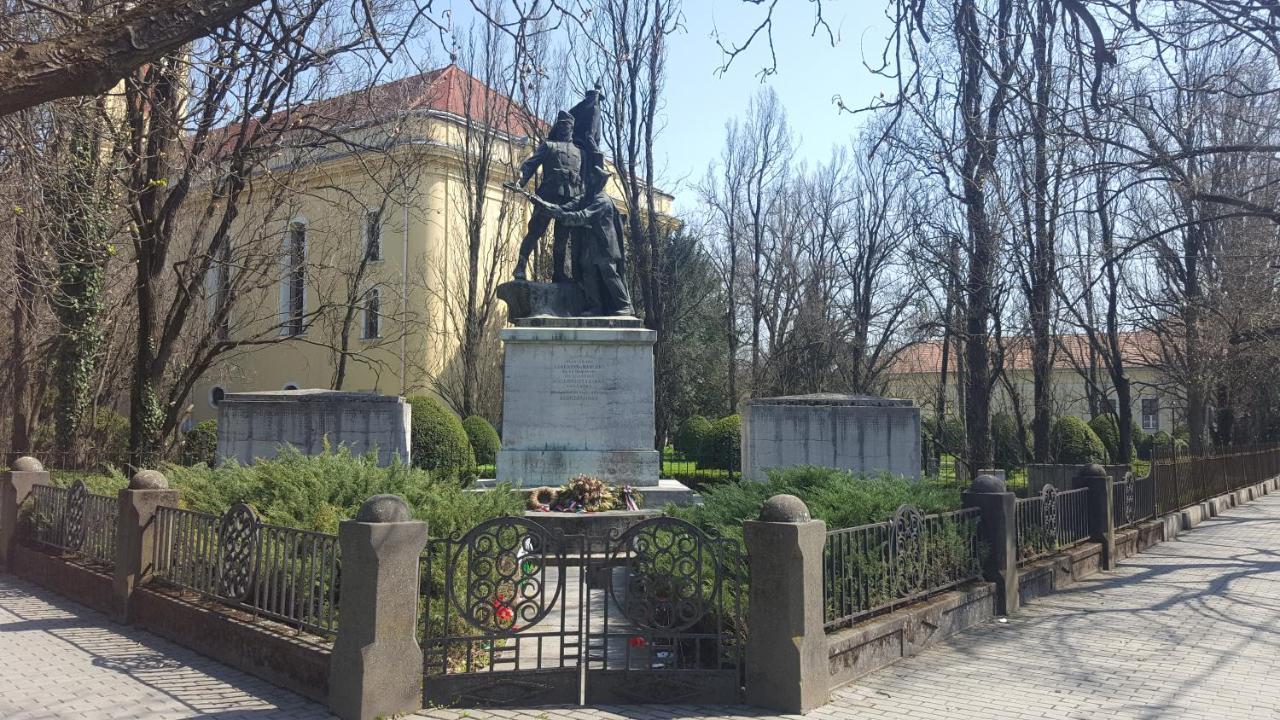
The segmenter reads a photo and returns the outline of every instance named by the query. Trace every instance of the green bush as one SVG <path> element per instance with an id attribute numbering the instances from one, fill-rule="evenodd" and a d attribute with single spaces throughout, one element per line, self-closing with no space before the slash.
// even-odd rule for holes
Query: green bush
<path id="1" fill-rule="evenodd" d="M 501 446 L 500 438 L 495 428 L 483 417 L 472 415 L 465 419 L 462 424 L 474 452 L 476 463 L 483 465 L 493 465 L 496 461 L 496 454 Z"/>
<path id="2" fill-rule="evenodd" d="M 1133 452 L 1135 458 L 1145 460 L 1150 460 L 1151 435 L 1141 429 L 1138 423 L 1134 421 L 1131 428 L 1131 432 Z"/>
<path id="3" fill-rule="evenodd" d="M 1148 459 L 1157 452 L 1167 453 L 1173 441 L 1172 437 L 1166 430 L 1158 430 L 1149 435 L 1146 442 L 1147 448 Z"/>
<path id="4" fill-rule="evenodd" d="M 712 428 L 712 424 L 705 416 L 695 415 L 680 422 L 673 439 L 673 448 L 688 458 L 697 458 L 706 439 Z"/>
<path id="5" fill-rule="evenodd" d="M 467 434 L 459 418 L 438 399 L 428 396 L 415 396 L 408 399 L 412 407 L 411 424 L 411 460 L 414 467 L 430 471 L 438 478 L 468 483 L 476 478 L 476 457 Z"/>
<path id="6" fill-rule="evenodd" d="M 1108 458 L 1111 463 L 1122 463 L 1120 456 L 1120 436 L 1118 423 L 1116 417 L 1109 413 L 1104 413 L 1093 418 L 1088 424 L 1103 444 Z"/>
<path id="7" fill-rule="evenodd" d="M 1075 416 L 1064 416 L 1055 420 L 1051 428 L 1050 439 L 1051 452 L 1056 463 L 1069 464 L 1105 463 L 1107 459 L 1107 451 L 1102 442 L 1085 421 Z"/>
<path id="8" fill-rule="evenodd" d="M 217 436 L 217 421 L 210 419 L 198 423 L 184 434 L 183 442 L 179 451 L 178 463 L 185 466 L 191 466 L 203 463 L 211 467 L 216 464 Z"/>
<path id="9" fill-rule="evenodd" d="M 991 427 L 993 456 L 996 467 L 1008 470 L 1024 466 L 1028 455 L 1026 437 L 1020 432 L 1016 420 L 1009 413 L 997 413 L 992 416 Z"/>
<path id="10" fill-rule="evenodd" d="M 846 471 L 810 466 L 796 466 L 788 468 L 768 471 L 768 482 L 727 483 L 711 486 L 703 490 L 703 505 L 668 509 L 669 513 L 687 520 L 706 530 L 713 530 L 725 536 L 741 538 L 741 521 L 758 517 L 762 503 L 776 494 L 792 494 L 804 500 L 814 518 L 824 520 L 831 529 L 850 527 L 889 519 L 901 504 L 912 504 L 927 514 L 959 509 L 960 491 L 890 476 L 858 477 Z"/>
<path id="11" fill-rule="evenodd" d="M 216 468 L 200 465 L 189 467 L 170 465 L 162 468 L 173 486 L 181 491 L 183 505 L 197 511 L 219 514 L 238 501 L 250 504 L 267 523 L 336 533 L 339 520 L 354 517 L 360 506 L 373 494 L 396 494 L 405 498 L 417 519 L 428 521 L 432 537 L 445 537 L 466 531 L 487 518 L 521 513 L 521 498 L 503 488 L 492 492 L 468 492 L 450 479 L 443 479 L 433 473 L 394 462 L 389 467 L 378 467 L 376 454 L 354 455 L 345 447 L 315 456 L 305 456 L 292 447 L 283 449 L 277 457 L 242 466 L 231 460 Z"/>
<path id="12" fill-rule="evenodd" d="M 700 467 L 725 470 L 738 469 L 740 464 L 741 432 L 740 418 L 736 413 L 720 419 L 711 425 L 698 460 Z"/>

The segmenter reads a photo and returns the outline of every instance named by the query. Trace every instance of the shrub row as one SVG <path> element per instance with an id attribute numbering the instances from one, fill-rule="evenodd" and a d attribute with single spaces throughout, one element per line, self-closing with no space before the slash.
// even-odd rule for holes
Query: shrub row
<path id="1" fill-rule="evenodd" d="M 725 470 L 738 469 L 740 464 L 741 436 L 741 423 L 739 415 L 733 414 L 712 422 L 703 416 L 696 415 L 687 419 L 680 423 L 673 438 L 673 447 L 687 458 L 695 461 L 701 469 L 714 469 Z"/>

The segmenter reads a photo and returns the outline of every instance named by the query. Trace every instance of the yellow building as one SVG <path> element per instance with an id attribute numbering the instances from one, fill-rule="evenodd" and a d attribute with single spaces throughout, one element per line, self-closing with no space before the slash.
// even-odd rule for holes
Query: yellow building
<path id="1" fill-rule="evenodd" d="M 1166 431 L 1172 433 L 1175 424 L 1183 419 L 1178 396 L 1156 365 L 1159 345 L 1155 336 L 1147 332 L 1121 333 L 1121 346 L 1131 387 L 1133 420 L 1146 432 Z M 1114 405 L 1116 401 L 1113 387 L 1100 360 L 1091 361 L 1087 336 L 1079 335 L 1062 335 L 1055 338 L 1054 362 L 1051 376 L 1053 416 L 1072 415 L 1090 420 L 1090 385 L 1098 389 L 1095 395 Z M 926 341 L 906 347 L 888 369 L 887 395 L 915 400 L 926 418 L 936 414 L 941 383 L 942 347 L 941 341 Z M 993 412 L 1011 412 L 1018 407 L 1028 420 L 1033 414 L 1034 379 L 1028 337 L 1007 338 L 1003 378 L 997 380 L 993 395 Z M 956 374 L 957 358 L 952 344 L 948 366 L 945 400 L 948 416 L 959 416 L 957 385 L 964 380 Z"/>
<path id="2" fill-rule="evenodd" d="M 529 136 L 545 127 L 512 101 L 453 65 L 308 107 L 307 111 L 373 119 L 347 129 L 347 142 L 329 152 L 310 152 L 306 159 L 282 153 L 279 173 L 266 173 L 253 180 L 270 199 L 249 207 L 233 236 L 235 245 L 274 249 L 278 266 L 251 290 L 239 293 L 230 312 L 227 333 L 231 338 L 263 337 L 266 342 L 235 349 L 203 375 L 190 400 L 192 422 L 215 416 L 217 399 L 227 392 L 334 387 L 344 327 L 349 332 L 342 389 L 406 395 L 433 391 L 436 379 L 455 362 L 462 331 L 460 324 L 472 268 L 479 268 L 476 291 L 490 295 L 497 284 L 509 279 L 528 217 L 529 201 L 501 187 L 517 176 L 520 164 L 535 148 Z M 483 154 L 477 143 L 492 136 L 480 257 L 468 258 L 468 224 L 476 170 Z M 208 280 L 207 305 L 215 309 L 228 276 L 246 263 L 236 256 Z M 659 193 L 659 213 L 670 215 L 672 197 Z M 615 181 L 611 194 L 621 198 Z"/>

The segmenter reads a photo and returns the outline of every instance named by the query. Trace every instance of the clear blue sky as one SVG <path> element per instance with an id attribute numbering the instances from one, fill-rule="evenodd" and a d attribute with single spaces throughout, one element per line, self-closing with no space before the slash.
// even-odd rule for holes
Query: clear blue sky
<path id="1" fill-rule="evenodd" d="M 725 58 L 714 37 L 717 32 L 726 45 L 744 42 L 765 15 L 765 7 L 740 0 L 683 0 L 684 29 L 669 39 L 667 85 L 664 93 L 663 126 L 657 150 L 660 185 L 677 196 L 677 211 L 692 210 L 696 202 L 691 186 L 704 176 L 708 163 L 720 154 L 726 120 L 744 114 L 749 100 L 763 84 L 758 72 L 770 62 L 767 39 L 762 33 L 724 74 L 716 74 Z M 835 39 L 834 46 L 823 28 L 813 35 L 814 12 L 810 0 L 780 0 L 775 13 L 773 33 L 778 72 L 762 81 L 777 91 L 797 139 L 796 161 L 819 161 L 829 156 L 833 145 L 846 143 L 866 117 L 840 113 L 832 99 L 839 94 L 850 108 L 864 106 L 880 91 L 891 92 L 891 83 L 867 70 L 863 61 L 873 64 L 879 59 L 889 27 L 884 10 L 891 0 L 824 0 L 825 16 Z M 478 18 L 468 0 L 450 0 L 447 5 L 456 27 L 462 28 Z"/>
<path id="2" fill-rule="evenodd" d="M 889 95 L 892 84 L 866 69 L 863 61 L 873 64 L 879 59 L 889 27 L 884 12 L 888 0 L 826 0 L 825 14 L 836 39 L 834 47 L 823 29 L 811 36 L 814 17 L 810 3 L 803 0 L 782 0 L 775 11 L 774 44 L 777 56 L 777 73 L 764 79 L 777 93 L 799 142 L 795 160 L 821 161 L 830 155 L 831 146 L 847 142 L 864 120 L 864 115 L 840 114 L 832 98 L 839 94 L 850 107 L 861 107 L 882 90 Z M 676 194 L 678 210 L 692 209 L 695 201 L 689 184 L 701 179 L 709 161 L 717 157 L 723 143 L 725 121 L 745 112 L 748 101 L 761 85 L 758 71 L 770 63 L 767 42 L 763 35 L 722 76 L 715 73 L 725 59 L 712 34 L 717 32 L 726 45 L 743 42 L 764 16 L 764 8 L 737 0 L 685 0 L 684 9 L 686 30 L 671 39 L 664 113 L 666 123 L 658 145 L 666 165 L 659 167 L 665 186 Z"/>

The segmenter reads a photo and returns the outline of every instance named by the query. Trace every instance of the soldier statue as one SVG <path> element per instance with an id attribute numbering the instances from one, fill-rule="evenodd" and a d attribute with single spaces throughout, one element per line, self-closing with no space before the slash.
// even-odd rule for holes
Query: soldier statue
<path id="1" fill-rule="evenodd" d="M 587 192 L 571 202 L 555 205 L 540 197 L 531 197 L 535 207 L 555 218 L 558 226 L 562 224 L 580 230 L 574 234 L 574 266 L 578 282 L 586 299 L 586 307 L 579 313 L 584 316 L 629 316 L 634 314 L 625 279 L 625 253 L 621 216 L 605 189 L 611 175 L 602 161 L 588 171 Z"/>
<path id="2" fill-rule="evenodd" d="M 561 110 L 547 137 L 531 157 L 522 164 L 519 188 L 524 189 L 538 169 L 542 169 L 542 181 L 537 185 L 536 196 L 551 205 L 565 204 L 583 193 L 582 173 L 583 153 L 574 140 L 574 116 Z M 527 280 L 527 259 L 544 234 L 552 218 L 543 205 L 535 203 L 519 252 L 518 260 L 513 275 L 516 280 Z M 558 222 L 553 232 L 553 283 L 566 282 L 570 279 L 563 270 L 569 230 Z"/>

